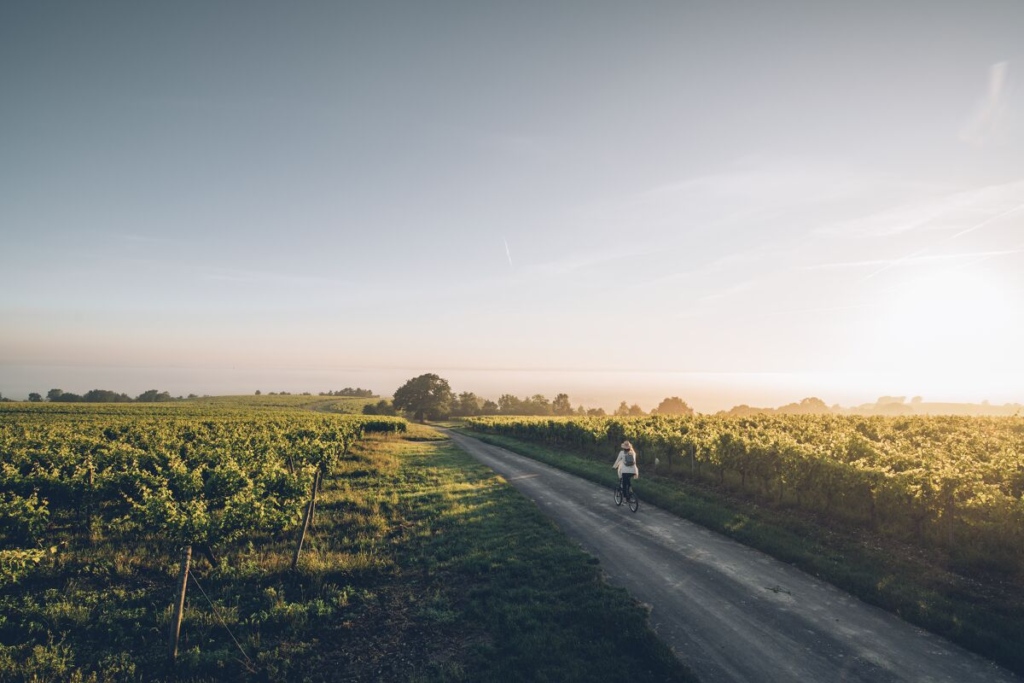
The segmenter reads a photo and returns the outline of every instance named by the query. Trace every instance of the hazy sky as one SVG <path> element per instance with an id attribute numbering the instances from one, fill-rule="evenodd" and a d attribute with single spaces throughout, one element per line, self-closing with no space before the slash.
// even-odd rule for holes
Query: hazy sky
<path id="1" fill-rule="evenodd" d="M 736 377 L 819 378 L 804 388 L 832 404 L 896 392 L 946 399 L 1024 401 L 1024 2 L 728 2 L 118 2 L 3 2 L 0 19 L 0 392 L 15 397 L 51 388 L 210 393 L 321 390 L 360 385 L 388 394 L 407 378 L 428 371 L 452 377 L 453 389 L 483 394 L 553 392 L 539 378 L 556 376 L 575 401 L 597 398 L 604 377 L 612 394 L 633 402 L 630 387 L 672 377 L 652 392 L 679 395 L 704 408 L 696 378 L 727 377 L 739 393 L 718 403 L 757 402 Z"/>

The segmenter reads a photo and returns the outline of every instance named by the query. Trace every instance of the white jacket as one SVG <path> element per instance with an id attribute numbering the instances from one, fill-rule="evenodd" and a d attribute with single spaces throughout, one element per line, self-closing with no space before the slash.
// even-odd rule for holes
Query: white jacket
<path id="1" fill-rule="evenodd" d="M 638 463 L 638 456 L 633 457 L 636 464 L 632 466 L 625 465 L 625 459 L 626 451 L 621 449 L 613 466 L 618 469 L 618 473 L 620 477 L 625 473 L 636 475 L 637 479 L 639 474 Z"/>

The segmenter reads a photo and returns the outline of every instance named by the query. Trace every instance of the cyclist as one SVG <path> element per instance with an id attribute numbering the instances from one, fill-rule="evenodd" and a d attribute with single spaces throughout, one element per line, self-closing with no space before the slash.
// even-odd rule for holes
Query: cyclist
<path id="1" fill-rule="evenodd" d="M 627 440 L 621 444 L 619 453 L 615 462 L 612 468 L 617 468 L 623 492 L 623 498 L 629 500 L 630 484 L 631 478 L 639 478 L 639 472 L 636 453 L 631 443 Z"/>

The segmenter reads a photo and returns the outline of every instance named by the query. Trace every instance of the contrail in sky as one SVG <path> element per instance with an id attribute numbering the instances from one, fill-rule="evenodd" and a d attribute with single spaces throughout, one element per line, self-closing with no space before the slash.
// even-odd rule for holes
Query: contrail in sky
<path id="1" fill-rule="evenodd" d="M 966 234 L 973 232 L 1014 213 L 1024 210 L 1024 204 L 1021 204 L 997 214 L 967 228 L 963 229 L 947 238 L 936 243 L 918 250 L 908 255 L 889 262 L 885 265 L 862 278 L 862 281 L 870 279 L 892 268 L 900 265 L 927 252 L 932 248 L 941 244 L 944 244 Z"/>
<path id="2" fill-rule="evenodd" d="M 503 242 L 505 247 L 506 253 L 510 267 L 513 265 L 512 259 L 507 241 L 507 240 L 503 239 Z"/>
<path id="3" fill-rule="evenodd" d="M 948 239 L 951 240 L 979 229 L 1006 216 L 1022 210 L 1024 207 L 1024 203 L 989 218 L 975 225 L 957 232 Z"/>

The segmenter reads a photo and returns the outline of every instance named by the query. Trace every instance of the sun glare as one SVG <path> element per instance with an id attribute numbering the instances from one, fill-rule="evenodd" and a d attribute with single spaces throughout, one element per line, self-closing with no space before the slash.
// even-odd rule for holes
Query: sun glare
<path id="1" fill-rule="evenodd" d="M 1010 301 L 994 280 L 982 273 L 959 269 L 939 272 L 905 281 L 890 292 L 880 323 L 882 336 L 877 347 L 880 354 L 888 356 L 905 369 L 958 373 L 974 369 L 998 370 L 1012 352 L 1012 340 L 1020 337 L 1019 322 Z"/>

